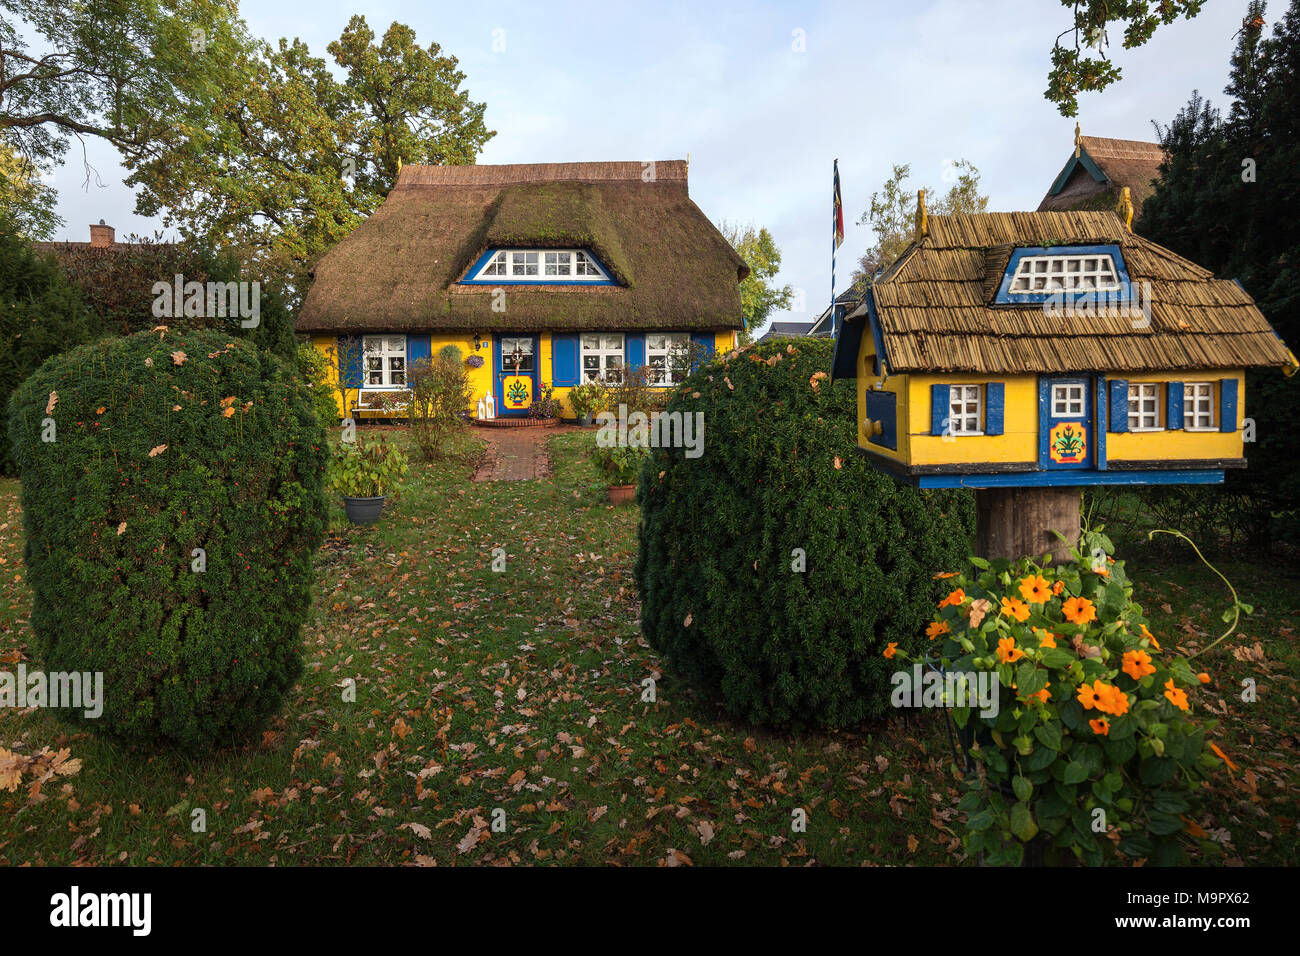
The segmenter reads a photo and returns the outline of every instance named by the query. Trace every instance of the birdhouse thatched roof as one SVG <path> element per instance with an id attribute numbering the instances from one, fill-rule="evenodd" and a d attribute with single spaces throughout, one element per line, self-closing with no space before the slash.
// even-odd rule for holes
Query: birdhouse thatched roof
<path id="1" fill-rule="evenodd" d="M 864 323 L 874 309 L 889 372 L 969 372 L 1010 374 L 1026 372 L 1159 371 L 1290 365 L 1289 352 L 1244 289 L 1131 232 L 1112 212 L 1028 212 L 928 216 L 928 234 L 913 243 L 872 287 L 869 301 L 851 315 L 849 324 Z M 1117 244 L 1132 286 L 1149 288 L 1149 318 L 1142 309 L 1114 309 L 1112 314 L 1063 314 L 1046 309 L 1042 303 L 1006 305 L 994 302 L 1009 260 L 1016 247 L 1088 246 Z"/>
<path id="2" fill-rule="evenodd" d="M 688 195 L 686 163 L 660 160 L 654 164 L 632 162 L 404 167 L 382 207 L 321 259 L 297 321 L 297 331 L 418 330 L 538 331 L 568 329 L 739 329 L 742 324 L 738 283 L 750 269 Z M 468 269 L 488 248 L 579 248 L 591 250 L 613 275 L 614 285 L 507 285 L 503 311 L 492 286 L 460 284 Z"/>

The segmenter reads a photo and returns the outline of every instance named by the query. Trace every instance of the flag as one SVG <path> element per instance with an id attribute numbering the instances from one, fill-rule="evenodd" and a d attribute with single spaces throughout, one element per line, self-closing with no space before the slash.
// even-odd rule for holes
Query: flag
<path id="1" fill-rule="evenodd" d="M 844 225 L 839 176 L 838 171 L 838 161 L 835 159 L 833 169 L 833 228 L 834 240 L 833 248 L 837 249 L 844 242 Z"/>

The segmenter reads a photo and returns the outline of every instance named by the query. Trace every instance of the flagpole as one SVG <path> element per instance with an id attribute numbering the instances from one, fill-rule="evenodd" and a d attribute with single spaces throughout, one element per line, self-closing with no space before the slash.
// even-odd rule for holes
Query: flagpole
<path id="1" fill-rule="evenodd" d="M 837 204 L 839 200 L 837 157 L 833 164 L 833 206 L 832 229 L 831 297 L 830 302 L 832 335 L 836 332 L 835 323 L 835 272 L 836 264 L 838 219 Z"/>

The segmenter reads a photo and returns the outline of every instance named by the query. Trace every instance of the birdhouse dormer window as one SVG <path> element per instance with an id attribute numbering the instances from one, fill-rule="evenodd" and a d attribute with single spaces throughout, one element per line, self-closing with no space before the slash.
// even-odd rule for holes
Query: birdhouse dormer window
<path id="1" fill-rule="evenodd" d="M 1077 300 L 1087 296 L 1126 297 L 1129 289 L 1128 275 L 1118 245 L 1021 248 L 1014 250 L 1004 272 L 995 302 L 1003 304 L 1035 304 L 1057 299 Z"/>
<path id="2" fill-rule="evenodd" d="M 488 251 L 470 268 L 463 283 L 560 283 L 613 284 L 610 275 L 591 252 L 579 249 L 497 249 Z"/>

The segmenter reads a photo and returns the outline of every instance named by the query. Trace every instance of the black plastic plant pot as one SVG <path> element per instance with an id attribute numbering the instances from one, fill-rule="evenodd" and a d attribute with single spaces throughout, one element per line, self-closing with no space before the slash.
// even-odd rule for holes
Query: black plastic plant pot
<path id="1" fill-rule="evenodd" d="M 577 416 L 577 425 L 584 427 L 589 427 L 592 423 L 592 416 L 589 414 L 585 414 Z"/>
<path id="2" fill-rule="evenodd" d="M 386 496 L 370 497 L 352 497 L 344 496 L 345 511 L 349 520 L 355 525 L 364 525 L 376 523 L 381 515 Z"/>

